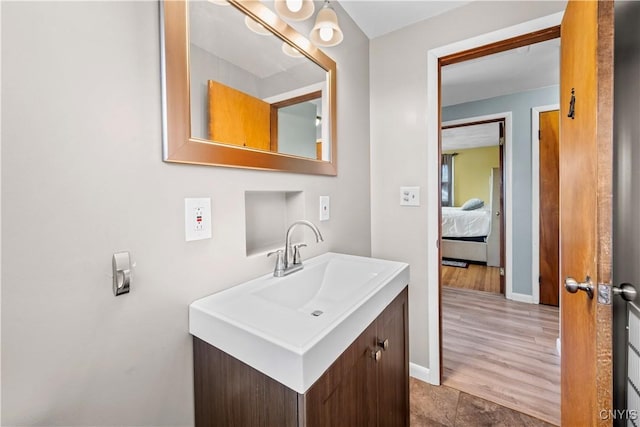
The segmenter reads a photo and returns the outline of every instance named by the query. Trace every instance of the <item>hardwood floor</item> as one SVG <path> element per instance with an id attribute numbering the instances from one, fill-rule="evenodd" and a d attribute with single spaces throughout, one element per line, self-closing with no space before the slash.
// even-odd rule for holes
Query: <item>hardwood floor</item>
<path id="1" fill-rule="evenodd" d="M 560 424 L 560 360 L 556 350 L 556 339 L 559 334 L 558 307 L 521 303 L 508 300 L 499 294 L 442 286 L 442 319 L 443 385 L 471 394 L 530 415 L 556 425 Z"/>
<path id="2" fill-rule="evenodd" d="M 469 264 L 467 268 L 463 268 L 447 266 L 442 265 L 441 276 L 441 284 L 445 286 L 489 292 L 500 293 L 500 276 L 498 267 L 488 267 L 484 265 L 473 264 Z"/>

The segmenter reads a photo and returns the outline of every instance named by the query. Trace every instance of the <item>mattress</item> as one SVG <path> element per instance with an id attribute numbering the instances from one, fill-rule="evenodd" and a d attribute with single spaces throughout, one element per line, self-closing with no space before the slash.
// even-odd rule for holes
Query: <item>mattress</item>
<path id="1" fill-rule="evenodd" d="M 486 236 L 489 234 L 491 226 L 491 211 L 487 208 L 465 211 L 457 207 L 442 207 L 442 238 L 453 237 L 457 238 L 466 237 L 475 237 Z"/>

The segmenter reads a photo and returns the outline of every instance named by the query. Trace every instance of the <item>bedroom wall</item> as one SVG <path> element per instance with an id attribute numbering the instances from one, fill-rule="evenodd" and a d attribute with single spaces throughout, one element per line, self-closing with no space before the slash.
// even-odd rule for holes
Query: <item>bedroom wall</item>
<path id="1" fill-rule="evenodd" d="M 526 295 L 532 295 L 531 270 L 531 213 L 532 207 L 531 172 L 531 153 L 532 149 L 531 130 L 531 107 L 555 104 L 559 103 L 559 89 L 558 85 L 529 91 L 444 107 L 442 111 L 442 120 L 447 121 L 505 112 L 512 112 L 512 128 L 513 178 L 512 188 L 513 206 L 513 292 Z"/>
<path id="2" fill-rule="evenodd" d="M 247 257 L 245 245 L 245 190 L 301 191 L 301 210 L 320 227 L 326 242 L 317 245 L 308 234 L 306 258 L 328 251 L 370 255 L 369 91 L 369 40 L 335 3 L 345 41 L 326 52 L 338 62 L 338 177 L 332 177 L 163 163 L 161 145 L 161 102 L 159 18 L 158 1 L 73 1 L 2 2 L 1 30 L 2 42 L 2 177 L 2 287 L 1 292 L 2 426 L 193 426 L 193 374 L 191 337 L 188 332 L 188 305 L 196 299 L 273 270 L 274 262 L 263 253 Z M 184 197 L 211 197 L 213 239 L 184 242 Z M 114 251 L 129 250 L 134 263 L 131 293 L 115 298 L 112 293 L 111 258 Z M 318 196 L 331 195 L 331 220 L 318 223 Z"/>
<path id="3" fill-rule="evenodd" d="M 486 206 L 490 204 L 490 186 L 491 168 L 499 168 L 499 146 L 483 147 L 470 149 L 446 151 L 442 152 L 445 154 L 458 153 L 454 158 L 454 165 L 453 169 L 454 175 L 454 206 L 459 207 L 466 201 L 472 198 L 478 198 L 484 201 Z"/>

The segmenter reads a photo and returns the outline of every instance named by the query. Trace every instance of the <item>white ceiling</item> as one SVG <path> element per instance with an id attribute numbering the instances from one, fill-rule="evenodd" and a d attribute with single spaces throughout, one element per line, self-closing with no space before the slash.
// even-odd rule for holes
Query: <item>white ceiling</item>
<path id="1" fill-rule="evenodd" d="M 443 68 L 442 83 L 442 105 L 445 106 L 556 85 L 559 81 L 559 40 L 556 39 L 521 49 L 505 52 L 449 66 Z M 467 4 L 472 1 L 393 0 L 341 0 L 340 4 L 367 36 L 371 39 L 436 16 Z"/>
<path id="2" fill-rule="evenodd" d="M 410 25 L 441 14 L 447 11 L 470 3 L 470 1 L 459 1 L 447 0 L 443 1 L 431 0 L 340 0 L 340 4 L 356 23 L 369 39 L 372 39 Z"/>
<path id="3" fill-rule="evenodd" d="M 559 56 L 560 39 L 555 39 L 533 45 L 443 67 L 442 72 L 442 105 L 446 106 L 535 89 L 559 84 Z"/>
<path id="4" fill-rule="evenodd" d="M 482 147 L 495 146 L 499 144 L 499 122 L 487 123 L 443 129 L 442 132 L 442 151 L 469 149 Z"/>

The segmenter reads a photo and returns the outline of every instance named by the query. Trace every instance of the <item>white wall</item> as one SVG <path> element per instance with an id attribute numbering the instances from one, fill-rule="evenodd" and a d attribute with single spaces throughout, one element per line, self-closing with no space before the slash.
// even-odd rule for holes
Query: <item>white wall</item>
<path id="1" fill-rule="evenodd" d="M 410 361 L 424 368 L 429 368 L 428 355 L 427 271 L 426 267 L 427 245 L 436 245 L 435 241 L 427 242 L 427 210 L 424 203 L 418 208 L 399 207 L 399 187 L 405 185 L 420 185 L 422 199 L 426 194 L 426 186 L 438 184 L 426 181 L 427 144 L 437 144 L 439 141 L 428 141 L 426 120 L 427 100 L 427 54 L 428 50 L 563 10 L 564 2 L 492 2 L 476 1 L 465 6 L 371 41 L 370 58 L 371 126 L 372 256 L 406 261 L 411 264 L 410 305 Z"/>
<path id="2" fill-rule="evenodd" d="M 321 126 L 316 126 L 317 109 L 316 104 L 309 102 L 305 102 L 284 107 L 278 109 L 278 152 L 316 159 L 316 143 L 318 130 Z"/>
<path id="3" fill-rule="evenodd" d="M 272 270 L 273 259 L 245 256 L 244 190 L 303 190 L 307 217 L 319 225 L 326 243 L 310 243 L 305 255 L 309 257 L 329 250 L 364 255 L 370 255 L 370 215 L 368 39 L 339 11 L 346 42 L 326 52 L 338 62 L 338 104 L 339 174 L 337 178 L 162 163 L 161 158 L 161 132 L 158 3 L 133 1 L 129 2 L 2 2 L 2 201 L 2 425 L 189 425 L 193 424 L 192 358 L 187 311 L 189 302 Z M 183 197 L 212 197 L 213 239 L 185 243 L 183 225 Z M 113 252 L 129 250 L 135 263 L 131 293 L 116 298 L 112 295 L 110 271 Z M 331 195 L 332 214 L 329 222 L 317 223 L 319 195 Z"/>

